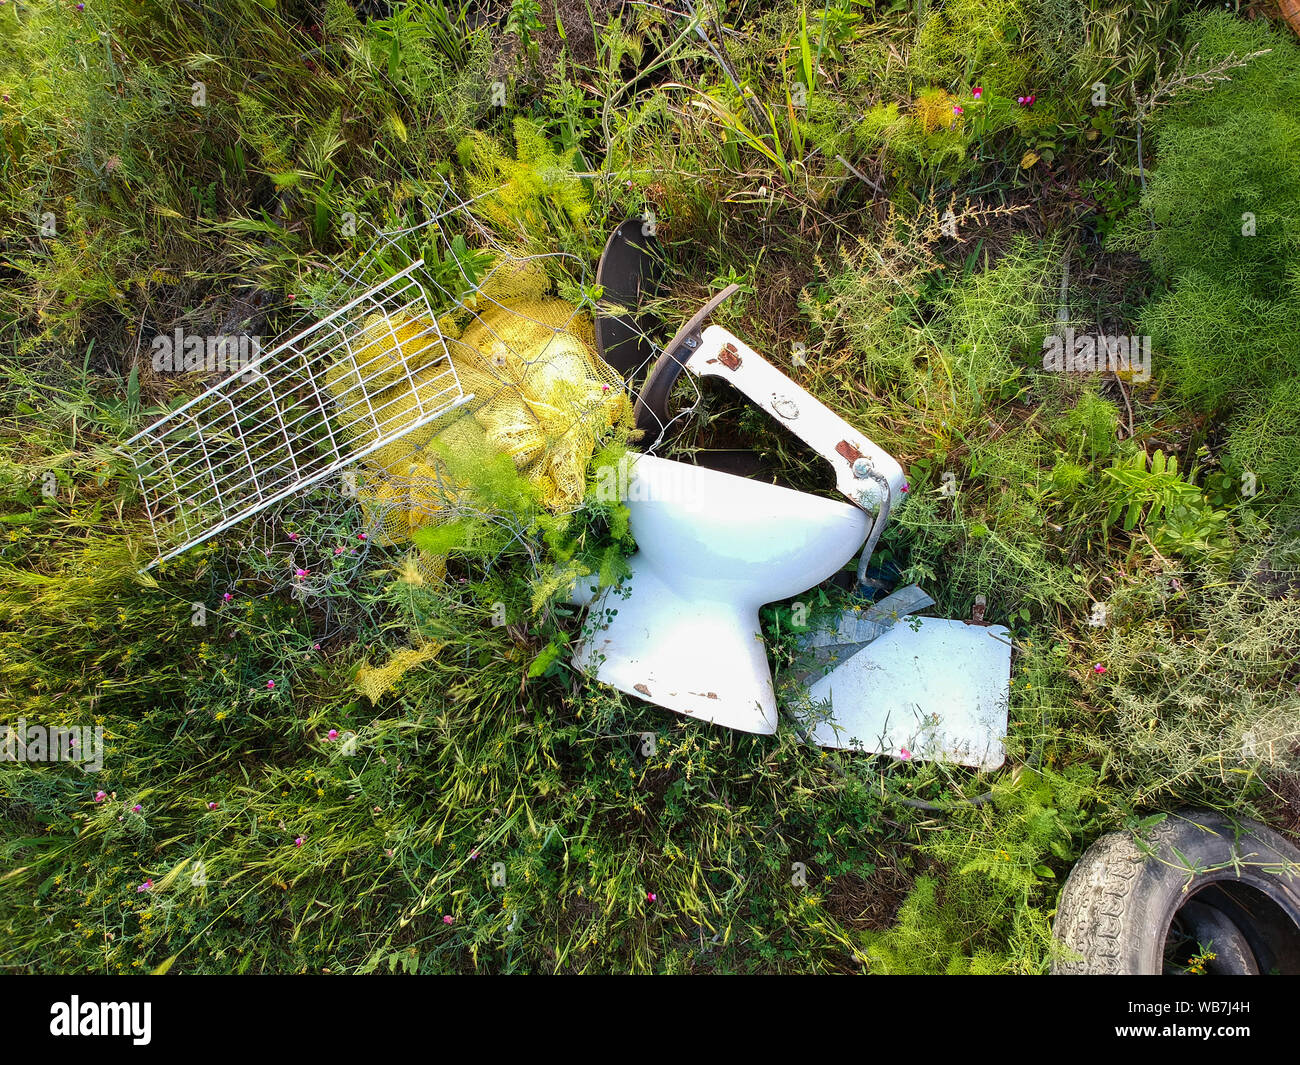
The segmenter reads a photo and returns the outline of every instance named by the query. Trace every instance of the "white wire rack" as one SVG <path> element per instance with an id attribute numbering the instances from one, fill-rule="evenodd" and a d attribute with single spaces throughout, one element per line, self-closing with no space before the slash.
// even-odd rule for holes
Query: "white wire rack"
<path id="1" fill-rule="evenodd" d="M 464 393 L 422 286 L 412 274 L 424 264 L 420 259 L 259 356 L 240 371 L 171 412 L 128 440 L 122 448 L 134 464 L 157 553 L 146 569 L 171 558 L 333 474 L 474 398 Z M 327 371 L 347 388 L 325 386 Z"/>

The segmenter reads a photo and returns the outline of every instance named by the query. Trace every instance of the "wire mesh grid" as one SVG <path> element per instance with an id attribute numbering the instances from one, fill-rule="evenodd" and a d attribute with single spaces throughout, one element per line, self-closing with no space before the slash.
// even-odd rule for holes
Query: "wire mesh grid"
<path id="1" fill-rule="evenodd" d="M 151 566 L 172 557 L 339 470 L 419 426 L 435 420 L 467 399 L 433 318 L 426 294 L 412 275 L 418 261 L 252 360 L 245 368 L 153 423 L 123 445 L 133 462 L 157 552 Z M 327 370 L 339 387 L 324 388 Z"/>

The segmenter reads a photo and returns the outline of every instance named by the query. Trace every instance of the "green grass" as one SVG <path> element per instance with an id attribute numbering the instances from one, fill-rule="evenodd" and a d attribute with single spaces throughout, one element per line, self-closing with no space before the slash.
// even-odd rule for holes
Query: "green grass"
<path id="1" fill-rule="evenodd" d="M 1225 16 L 1179 28 L 1187 5 L 1018 2 L 908 6 L 728 4 L 721 17 L 739 30 L 717 54 L 661 8 L 522 4 L 484 24 L 479 7 L 423 1 L 362 21 L 347 2 L 241 5 L 104 1 L 84 10 L 42 1 L 0 9 L 0 486 L 0 723 L 102 724 L 108 744 L 102 773 L 0 762 L 0 966 L 22 972 L 1043 972 L 1050 963 L 1052 906 L 1069 866 L 1099 833 L 1192 803 L 1239 811 L 1292 831 L 1300 698 L 1293 655 L 1300 619 L 1293 523 L 1295 387 L 1285 343 L 1295 324 L 1290 200 L 1266 198 L 1258 244 L 1229 239 L 1218 224 L 1241 205 L 1202 155 L 1220 151 L 1244 189 L 1282 167 L 1294 47 L 1280 32 Z M 449 288 L 491 233 L 496 241 L 594 263 L 611 226 L 649 210 L 668 253 L 667 333 L 730 280 L 743 287 L 715 316 L 905 463 L 911 491 L 883 536 L 877 561 L 925 584 L 944 616 L 966 617 L 977 594 L 1015 637 L 1008 766 L 994 775 L 805 747 L 790 726 L 760 738 L 697 724 L 574 676 L 565 663 L 578 620 L 559 600 L 563 572 L 616 574 L 629 545 L 624 511 L 591 500 L 567 519 L 548 514 L 500 462 L 465 471 L 492 520 L 431 529 L 424 545 L 450 554 L 447 582 L 427 578 L 398 547 L 344 555 L 321 597 L 305 601 L 283 590 L 287 529 L 322 547 L 355 543 L 355 513 L 317 496 L 224 535 L 141 577 L 144 516 L 117 444 L 201 383 L 151 371 L 147 352 L 155 332 L 277 331 L 365 247 L 344 216 L 380 227 L 408 224 L 449 185 L 476 205 L 454 230 L 405 242 Z M 734 395 L 709 388 L 676 444 L 679 455 L 742 440 L 787 484 L 824 492 L 825 465 Z M 1154 335 L 1152 382 L 1043 373 L 1042 343 L 1057 321 L 1064 264 L 1076 329 Z M 1207 41 L 1204 61 L 1272 46 L 1264 62 L 1140 116 L 1132 103 L 1202 61 L 1157 60 L 1170 39 Z M 763 611 L 777 679 L 791 662 L 787 608 Z M 1208 144 L 1199 131 L 1219 108 L 1244 117 Z M 1272 115 L 1265 157 L 1244 108 Z M 1147 120 L 1145 194 L 1137 177 L 1137 119 Z M 628 441 L 612 432 L 593 465 L 616 457 Z M 1113 88 L 1106 107 L 1089 102 L 1097 78 Z"/>

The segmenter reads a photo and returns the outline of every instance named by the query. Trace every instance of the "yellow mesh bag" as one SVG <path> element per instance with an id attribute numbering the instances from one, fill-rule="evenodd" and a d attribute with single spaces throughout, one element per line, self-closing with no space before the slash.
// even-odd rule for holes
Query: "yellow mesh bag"
<path id="1" fill-rule="evenodd" d="M 384 477 L 368 476 L 358 488 L 358 500 L 361 505 L 370 525 L 376 529 L 375 542 L 385 546 L 391 546 L 403 541 L 409 534 L 409 526 L 406 516 L 408 511 L 402 507 L 402 497 L 400 489 L 396 483 Z"/>
<path id="2" fill-rule="evenodd" d="M 376 704 L 383 696 L 393 690 L 402 677 L 413 668 L 433 659 L 442 648 L 442 644 L 432 641 L 416 648 L 404 648 L 394 652 L 382 666 L 363 665 L 357 672 L 354 682 L 355 689 Z"/>
<path id="3" fill-rule="evenodd" d="M 465 307 L 473 312 L 495 303 L 504 304 L 516 301 L 540 299 L 550 291 L 551 282 L 540 261 L 536 259 L 511 258 L 502 256 L 497 258 L 479 286 L 478 291 L 464 301 Z"/>
<path id="4" fill-rule="evenodd" d="M 457 487 L 449 481 L 434 448 L 435 441 L 463 454 L 480 439 L 508 456 L 538 490 L 543 504 L 554 511 L 575 507 L 582 502 L 586 469 L 599 437 L 630 409 L 621 377 L 596 354 L 592 319 L 572 304 L 549 295 L 551 283 L 539 261 L 499 258 L 462 309 L 432 321 L 406 317 L 392 325 L 370 321 L 355 359 L 342 359 L 326 372 L 326 385 L 342 407 L 361 403 L 361 410 L 374 409 L 384 432 L 418 416 L 417 396 L 429 403 L 446 385 L 434 360 L 443 339 L 464 391 L 475 398 L 468 406 L 375 451 L 365 461 L 368 476 L 358 496 L 384 544 L 402 543 L 413 530 L 443 521 L 455 511 Z M 341 429 L 358 450 L 373 442 L 373 430 L 345 417 Z M 429 575 L 441 575 L 440 560 L 425 560 Z M 402 374 L 403 358 L 412 372 L 415 395 Z"/>

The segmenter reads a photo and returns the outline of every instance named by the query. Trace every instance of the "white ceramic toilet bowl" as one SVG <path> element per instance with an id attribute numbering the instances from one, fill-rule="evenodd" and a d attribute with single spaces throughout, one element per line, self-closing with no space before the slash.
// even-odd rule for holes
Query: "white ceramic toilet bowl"
<path id="1" fill-rule="evenodd" d="M 646 455 L 635 455 L 627 478 L 626 499 L 638 552 L 630 559 L 631 575 L 616 588 L 606 589 L 594 599 L 573 661 L 576 668 L 613 687 L 685 715 L 748 732 L 770 734 L 777 728 L 776 702 L 758 618 L 759 606 L 799 594 L 839 570 L 864 543 L 871 518 L 858 507 L 746 478 Z"/>

